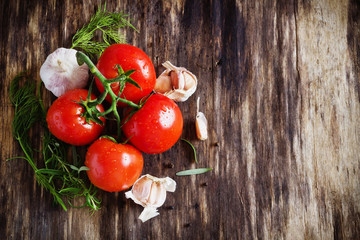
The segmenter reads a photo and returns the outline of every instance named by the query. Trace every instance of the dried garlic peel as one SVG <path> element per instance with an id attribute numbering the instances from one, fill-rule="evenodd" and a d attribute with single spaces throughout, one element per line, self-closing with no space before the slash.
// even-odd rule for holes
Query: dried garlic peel
<path id="1" fill-rule="evenodd" d="M 196 134 L 199 140 L 206 140 L 208 137 L 208 125 L 207 120 L 205 116 L 202 112 L 199 112 L 199 105 L 200 97 L 198 97 L 197 102 L 197 113 L 195 122 L 196 128 Z"/>
<path id="2" fill-rule="evenodd" d="M 173 65 L 167 60 L 163 65 L 166 69 L 157 79 L 154 89 L 156 92 L 164 95 L 175 101 L 179 102 L 183 102 L 187 100 L 195 91 L 197 87 L 197 77 L 185 68 L 181 67 L 177 67 Z"/>
<path id="3" fill-rule="evenodd" d="M 77 88 L 82 88 L 86 86 L 89 76 L 88 72 L 89 68 L 86 64 L 79 66 L 77 62 L 76 55 L 77 50 L 63 48 L 59 48 L 48 56 L 43 64 L 40 69 L 40 76 L 46 88 L 51 91 L 54 95 L 58 97 L 65 93 L 66 91 Z"/>
<path id="4" fill-rule="evenodd" d="M 162 206 L 166 199 L 166 191 L 174 192 L 176 188 L 176 182 L 172 179 L 168 177 L 164 178 L 159 178 L 146 174 L 138 179 L 134 184 L 131 190 L 125 193 L 126 198 L 130 198 L 136 203 L 144 207 L 144 209 L 138 218 L 143 222 L 144 222 L 158 215 L 159 215 L 157 208 Z"/>

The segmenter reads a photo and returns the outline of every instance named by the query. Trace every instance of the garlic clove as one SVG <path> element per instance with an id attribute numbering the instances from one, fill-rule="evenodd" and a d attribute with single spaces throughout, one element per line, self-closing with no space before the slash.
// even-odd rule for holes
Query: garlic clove
<path id="1" fill-rule="evenodd" d="M 205 116 L 202 112 L 199 112 L 199 105 L 200 97 L 198 97 L 197 102 L 197 113 L 195 122 L 196 128 L 196 134 L 199 140 L 206 140 L 208 137 L 208 124 L 207 120 Z"/>
<path id="2" fill-rule="evenodd" d="M 197 87 L 197 77 L 185 68 L 181 67 L 177 67 L 172 64 L 168 61 L 162 64 L 166 69 L 157 79 L 154 89 L 156 93 L 157 92 L 166 96 L 175 101 L 179 102 L 183 102 L 187 100 L 195 91 Z"/>
<path id="3" fill-rule="evenodd" d="M 174 89 L 178 89 L 183 90 L 185 87 L 185 82 L 184 73 L 183 75 L 182 71 L 171 71 L 170 76 L 171 82 Z"/>
<path id="4" fill-rule="evenodd" d="M 199 140 L 206 140 L 208 138 L 207 127 L 207 120 L 205 116 L 202 112 L 199 112 L 196 117 L 196 133 Z"/>
<path id="5" fill-rule="evenodd" d="M 66 91 L 77 88 L 83 88 L 86 86 L 89 76 L 88 70 L 90 70 L 86 64 L 79 66 L 77 62 L 76 55 L 77 50 L 62 48 L 58 48 L 52 53 L 48 56 L 43 64 L 40 69 L 40 76 L 46 88 L 51 91 L 54 95 L 58 97 L 65 93 Z"/>
<path id="6" fill-rule="evenodd" d="M 195 87 L 195 91 L 196 90 L 196 86 L 195 85 L 198 83 L 196 82 L 192 79 L 196 78 L 196 76 L 189 72 L 184 72 L 185 87 L 183 88 L 186 90 L 193 89 Z"/>
<path id="7" fill-rule="evenodd" d="M 144 222 L 158 215 L 157 208 L 162 206 L 166 199 L 166 191 L 174 192 L 176 188 L 176 182 L 172 179 L 168 177 L 164 178 L 159 178 L 146 174 L 138 179 L 134 184 L 131 190 L 125 193 L 126 198 L 130 198 L 136 203 L 144 207 L 144 209 L 139 217 L 139 218 Z"/>
<path id="8" fill-rule="evenodd" d="M 154 88 L 158 93 L 162 94 L 166 93 L 169 89 L 172 89 L 172 84 L 171 79 L 168 72 L 164 71 L 156 80 L 156 83 Z"/>
<path id="9" fill-rule="evenodd" d="M 133 187 L 132 191 L 134 196 L 136 196 L 137 199 L 147 199 L 150 194 L 151 191 L 152 181 L 148 181 L 148 179 L 144 177 L 138 180 L 137 184 L 134 184 Z"/>
<path id="10" fill-rule="evenodd" d="M 147 200 L 148 204 L 154 207 L 159 207 L 163 205 L 166 199 L 166 190 L 162 183 L 155 181 L 152 184 L 150 194 Z"/>

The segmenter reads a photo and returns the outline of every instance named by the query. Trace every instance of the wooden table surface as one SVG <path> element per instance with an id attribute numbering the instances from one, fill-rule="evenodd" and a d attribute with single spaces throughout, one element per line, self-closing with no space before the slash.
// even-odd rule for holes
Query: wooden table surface
<path id="1" fill-rule="evenodd" d="M 1 100 L 0 224 L 0 235 L 10 239 L 360 239 L 360 2 L 355 0 L 281 1 L 236 1 L 232 0 L 196 1 L 108 1 L 107 9 L 111 11 L 124 11 L 129 14 L 139 33 L 126 29 L 127 42 L 144 50 L 153 61 L 157 74 L 163 71 L 162 63 L 167 60 L 178 66 L 184 66 L 197 75 L 199 82 L 197 91 L 187 102 L 179 104 L 184 116 L 184 128 L 182 137 L 191 141 L 197 149 L 199 164 L 194 163 L 191 149 L 185 142 L 178 142 L 171 150 L 159 155 L 144 155 L 145 164 L 143 172 L 161 177 L 170 176 L 178 183 L 175 193 L 170 193 L 158 217 L 143 223 L 137 218 L 143 208 L 124 197 L 124 192 L 114 193 L 99 192 L 103 207 L 92 215 L 88 209 L 71 209 L 66 212 L 59 206 L 54 206 L 52 196 L 36 183 L 33 171 L 27 162 L 21 159 L 5 160 L 22 154 L 11 133 L 11 123 L 14 111 L 8 99 L 8 88 L 11 80 L 17 73 L 26 69 L 40 82 L 39 69 L 47 56 L 58 47 L 70 47 L 73 34 L 85 23 L 96 10 L 100 0 L 92 1 L 37 1 L 1 0 L 0 5 L 0 69 L 3 76 L 0 82 Z M 209 140 L 197 141 L 194 132 L 194 117 L 196 113 L 196 99 L 199 95 L 201 99 L 201 110 L 207 117 L 209 124 Z M 214 171 L 202 175 L 183 177 L 174 176 L 177 171 L 197 167 L 212 167 Z M 44 92 L 43 97 L 47 107 L 55 97 L 48 92 Z M 34 144 L 42 137 L 33 133 Z M 174 168 L 164 167 L 170 163 Z"/>

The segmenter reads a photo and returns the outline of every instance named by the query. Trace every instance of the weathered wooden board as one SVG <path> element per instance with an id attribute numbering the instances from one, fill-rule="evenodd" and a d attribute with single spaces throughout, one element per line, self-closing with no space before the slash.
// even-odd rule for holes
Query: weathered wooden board
<path id="1" fill-rule="evenodd" d="M 39 69 L 48 54 L 62 46 L 70 46 L 72 36 L 94 13 L 100 1 L 15 1 L 3 0 L 0 4 L 0 68 L 3 75 L 0 82 L 1 100 L 0 226 L 0 235 L 11 239 L 358 239 L 360 235 L 360 50 L 360 2 L 355 0 L 345 1 L 329 0 L 307 1 L 108 1 L 107 8 L 112 11 L 121 10 L 129 13 L 138 32 L 126 30 L 128 42 L 142 48 L 152 59 L 158 75 L 163 71 L 161 63 L 167 60 L 186 67 L 199 77 L 198 91 L 187 102 L 179 104 L 184 116 L 184 128 L 183 137 L 192 141 L 198 151 L 199 167 L 214 167 L 211 173 L 188 177 L 175 177 L 177 171 L 194 167 L 191 150 L 185 143 L 179 142 L 170 150 L 160 155 L 145 155 L 144 173 L 173 177 L 178 185 L 176 192 L 168 195 L 165 206 L 160 209 L 160 216 L 144 223 L 137 219 L 142 209 L 124 197 L 123 193 L 100 193 L 103 203 L 103 208 L 92 216 L 86 209 L 72 209 L 67 212 L 52 204 L 52 197 L 37 185 L 31 167 L 22 160 L 5 160 L 20 154 L 20 149 L 10 134 L 13 109 L 8 99 L 8 89 L 11 79 L 19 72 L 27 68 L 39 82 Z M 201 109 L 208 118 L 210 128 L 209 139 L 203 142 L 197 141 L 194 134 L 194 120 L 197 96 L 201 96 Z M 48 91 L 43 96 L 47 106 L 54 98 Z M 40 136 L 33 134 L 34 143 L 39 142 Z M 174 164 L 174 168 L 163 167 L 169 163 Z"/>

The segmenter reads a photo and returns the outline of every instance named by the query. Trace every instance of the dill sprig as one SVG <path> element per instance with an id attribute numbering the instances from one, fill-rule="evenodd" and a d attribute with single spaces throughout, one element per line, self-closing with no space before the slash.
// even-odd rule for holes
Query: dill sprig
<path id="1" fill-rule="evenodd" d="M 70 206 L 75 207 L 72 203 L 73 199 L 84 198 L 84 204 L 79 207 L 87 206 L 94 210 L 99 209 L 100 201 L 95 197 L 97 190 L 91 183 L 86 183 L 83 176 L 83 171 L 88 170 L 85 166 L 81 166 L 81 162 L 74 146 L 72 149 L 72 164 L 69 163 L 67 155 L 69 146 L 59 140 L 51 134 L 46 125 L 46 112 L 44 109 L 40 95 L 36 95 L 36 88 L 35 81 L 31 79 L 24 71 L 15 77 L 11 83 L 9 91 L 9 98 L 15 109 L 14 118 L 12 124 L 12 132 L 14 137 L 18 142 L 25 156 L 13 158 L 25 159 L 30 165 L 34 171 L 37 182 L 52 194 L 55 202 L 61 205 L 64 210 L 67 210 L 67 201 Z M 44 135 L 42 139 L 42 149 L 36 149 L 33 148 L 29 139 L 29 131 L 39 123 L 41 124 L 44 130 Z M 36 159 L 35 152 L 40 152 L 44 162 L 34 160 Z M 20 88 L 20 81 L 25 78 L 25 82 Z"/>
<path id="2" fill-rule="evenodd" d="M 79 48 L 83 50 L 86 54 L 92 57 L 95 55 L 100 56 L 105 49 L 112 44 L 117 43 L 125 43 L 126 41 L 125 36 L 120 33 L 120 28 L 129 27 L 137 31 L 135 27 L 132 25 L 128 19 L 128 15 L 122 12 L 108 12 L 106 9 L 106 2 L 103 9 L 101 4 L 93 17 L 92 15 L 90 22 L 84 26 L 79 30 L 75 34 L 72 39 L 72 44 L 71 48 Z M 94 40 L 95 34 L 97 30 L 101 31 L 102 35 L 102 41 L 98 41 Z"/>

